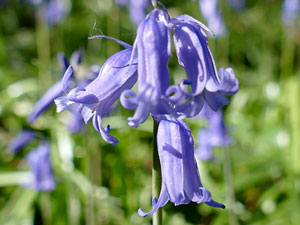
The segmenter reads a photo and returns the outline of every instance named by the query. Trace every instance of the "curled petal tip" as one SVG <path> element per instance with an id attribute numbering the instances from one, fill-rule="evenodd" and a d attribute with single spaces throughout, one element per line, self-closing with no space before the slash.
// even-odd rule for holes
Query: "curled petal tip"
<path id="1" fill-rule="evenodd" d="M 212 200 L 208 202 L 205 202 L 205 204 L 206 204 L 213 207 L 218 208 L 220 208 L 225 209 L 225 205 L 221 203 L 219 203 L 213 200 Z"/>
<path id="2" fill-rule="evenodd" d="M 73 74 L 73 69 L 71 65 L 69 65 L 69 66 L 65 72 L 62 80 L 62 89 L 67 95 L 68 91 L 68 87 L 69 81 Z"/>
<path id="3" fill-rule="evenodd" d="M 148 215 L 148 214 L 144 212 L 140 207 L 138 210 L 138 215 L 143 217 L 147 217 Z"/>
<path id="4" fill-rule="evenodd" d="M 59 113 L 65 111 L 68 107 L 67 101 L 68 102 L 67 98 L 63 96 L 64 97 L 60 97 L 54 100 L 55 103 L 57 108 L 56 110 L 58 114 Z"/>

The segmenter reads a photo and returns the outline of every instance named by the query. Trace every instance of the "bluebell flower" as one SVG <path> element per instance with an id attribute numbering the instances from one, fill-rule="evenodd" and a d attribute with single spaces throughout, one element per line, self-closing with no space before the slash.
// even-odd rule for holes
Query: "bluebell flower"
<path id="1" fill-rule="evenodd" d="M 228 99 L 224 95 L 230 95 L 236 93 L 239 87 L 238 82 L 232 69 L 230 68 L 225 69 L 221 68 L 218 73 L 211 53 L 208 44 L 207 37 L 202 28 L 206 29 L 207 28 L 190 16 L 185 15 L 172 18 L 168 24 L 175 29 L 174 34 L 174 43 L 179 64 L 185 69 L 189 80 L 183 80 L 180 85 L 187 98 L 192 98 L 191 100 L 181 105 L 177 106 L 177 111 L 182 113 L 188 117 L 195 117 L 201 110 L 205 101 L 209 106 L 209 107 L 215 111 L 219 110 L 224 105 L 228 104 Z M 191 85 L 191 93 L 185 90 L 184 85 Z"/>
<path id="2" fill-rule="evenodd" d="M 50 160 L 50 147 L 48 141 L 43 140 L 37 148 L 29 152 L 26 157 L 29 166 L 32 174 L 29 179 L 27 179 L 22 182 L 23 186 L 34 189 L 38 191 L 51 191 L 55 189 L 56 183 L 53 176 L 51 163 Z M 36 139 L 39 139 L 38 135 L 32 130 L 24 130 L 11 142 L 8 148 L 10 149 L 12 153 L 15 153 L 25 146 L 30 142 Z"/>
<path id="3" fill-rule="evenodd" d="M 231 138 L 227 135 L 227 127 L 226 127 L 224 122 L 223 115 L 222 111 L 219 110 L 218 112 L 214 112 L 210 119 L 208 120 L 210 132 L 211 133 L 210 138 L 210 142 L 213 147 L 217 147 L 226 146 L 230 145 L 232 142 Z"/>
<path id="4" fill-rule="evenodd" d="M 45 94 L 40 98 L 34 106 L 31 112 L 27 118 L 28 123 L 32 123 L 45 111 L 52 105 L 54 104 L 54 100 L 63 94 L 62 85 L 62 80 L 60 80 L 57 82 L 47 90 Z M 64 55 L 64 54 L 60 53 L 58 56 L 58 61 L 61 68 L 64 73 L 65 71 L 65 67 L 66 69 L 69 65 L 68 61 Z M 76 51 L 72 54 L 71 58 L 82 58 L 77 55 L 80 54 Z M 80 60 L 74 61 L 76 60 L 72 60 L 79 64 Z M 72 72 L 71 77 L 74 78 L 74 74 Z"/>
<path id="5" fill-rule="evenodd" d="M 29 0 L 31 4 L 36 5 L 40 8 L 37 9 L 39 10 L 38 12 L 42 18 L 43 16 L 49 24 L 52 25 L 59 23 L 69 12 L 70 10 L 70 4 L 71 4 L 69 0 L 51 0 L 47 1 L 43 0 Z"/>
<path id="6" fill-rule="evenodd" d="M 282 19 L 285 25 L 290 26 L 294 23 L 298 16 L 300 4 L 299 0 L 284 0 L 284 2 L 282 6 Z"/>
<path id="7" fill-rule="evenodd" d="M 133 51 L 133 56 L 137 55 L 138 61 L 138 96 L 133 91 L 129 90 L 122 93 L 121 102 L 124 107 L 131 110 L 136 108 L 136 111 L 133 117 L 128 118 L 130 127 L 138 127 L 138 125 L 146 121 L 150 113 L 154 115 L 165 114 L 172 114 L 173 108 L 169 105 L 169 101 L 166 95 L 166 92 L 170 84 L 170 77 L 168 69 L 168 60 L 171 53 L 170 31 L 166 25 L 167 21 L 165 15 L 162 11 L 155 9 L 147 15 L 146 19 L 139 24 Z"/>
<path id="8" fill-rule="evenodd" d="M 46 6 L 46 16 L 48 23 L 52 25 L 55 24 L 59 23 L 69 12 L 70 10 L 70 2 L 68 2 L 65 0 L 51 0 Z"/>
<path id="9" fill-rule="evenodd" d="M 13 153 L 15 153 L 32 141 L 36 136 L 35 132 L 31 130 L 23 130 L 19 135 L 12 140 L 8 147 L 9 150 Z"/>
<path id="10" fill-rule="evenodd" d="M 40 98 L 34 106 L 31 112 L 27 118 L 28 123 L 32 123 L 45 111 L 54 103 L 54 99 L 62 95 L 63 93 L 61 89 L 61 81 L 59 81 L 49 88 L 45 94 Z"/>
<path id="11" fill-rule="evenodd" d="M 222 17 L 218 9 L 218 0 L 199 0 L 199 5 L 202 15 L 207 22 L 208 24 L 209 29 L 211 29 L 215 35 L 216 36 L 220 36 L 224 34 L 226 30 L 226 28 Z"/>
<path id="12" fill-rule="evenodd" d="M 204 104 L 203 108 L 199 116 L 205 118 L 208 124 L 208 128 L 202 129 L 199 130 L 198 135 L 198 144 L 196 150 L 196 155 L 199 159 L 204 160 L 211 160 L 215 157 L 213 157 L 212 148 L 217 147 L 222 147 L 230 145 L 232 143 L 232 139 L 227 135 L 227 128 L 225 125 L 223 118 L 223 114 L 221 110 L 220 110 L 216 112 L 210 109 L 207 105 L 208 104 Z"/>
<path id="13" fill-rule="evenodd" d="M 121 7 L 128 7 L 130 12 L 130 18 L 133 23 L 137 25 L 145 18 L 145 12 L 147 8 L 149 5 L 150 0 L 115 0 L 116 3 Z"/>
<path id="14" fill-rule="evenodd" d="M 43 142 L 45 143 L 40 144 L 36 149 L 31 151 L 27 156 L 27 161 L 31 171 L 33 175 L 32 179 L 26 182 L 25 186 L 32 188 L 39 191 L 50 191 L 54 190 L 56 186 L 56 182 L 55 182 L 52 170 L 50 158 L 50 147 L 48 142 Z"/>
<path id="15" fill-rule="evenodd" d="M 197 140 L 198 142 L 197 147 L 195 151 L 195 154 L 198 159 L 205 161 L 213 160 L 214 156 L 212 150 L 212 146 L 210 141 L 210 137 L 211 133 L 209 129 L 200 129 L 198 132 Z"/>
<path id="16" fill-rule="evenodd" d="M 132 49 L 130 45 L 124 45 L 129 48 L 116 53 L 106 60 L 101 69 L 97 78 L 90 83 L 85 88 L 77 87 L 69 91 L 68 88 L 68 83 L 73 71 L 71 65 L 65 73 L 62 84 L 62 87 L 67 96 L 63 96 L 56 99 L 55 101 L 57 108 L 57 112 L 61 112 L 67 109 L 71 105 L 77 105 L 86 124 L 91 120 L 96 131 L 100 133 L 103 139 L 107 142 L 114 145 L 119 142 L 116 138 L 110 135 L 110 125 L 104 128 L 102 124 L 102 117 L 108 114 L 114 102 L 118 100 L 123 91 L 132 87 L 136 81 L 137 77 L 136 71 L 137 67 L 134 61 L 130 66 L 131 60 Z"/>
<path id="17" fill-rule="evenodd" d="M 175 204 L 175 206 L 183 204 L 188 204 L 192 201 L 193 202 L 199 203 L 203 202 L 210 206 L 222 208 L 225 208 L 225 206 L 212 200 L 211 193 L 202 185 L 194 155 L 194 141 L 190 130 L 186 123 L 182 120 L 168 117 L 166 119 L 162 119 L 159 124 L 157 136 L 157 144 L 159 157 L 161 166 L 162 180 L 161 192 L 158 200 L 154 199 L 153 202 L 153 208 L 150 212 L 145 213 L 140 208 L 138 212 L 140 216 L 149 216 L 156 212 L 158 208 L 162 207 L 169 201 Z"/>

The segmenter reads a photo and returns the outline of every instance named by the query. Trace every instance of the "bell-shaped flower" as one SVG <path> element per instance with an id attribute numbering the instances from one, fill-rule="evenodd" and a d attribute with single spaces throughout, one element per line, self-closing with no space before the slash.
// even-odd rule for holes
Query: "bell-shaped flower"
<path id="1" fill-rule="evenodd" d="M 171 52 L 170 31 L 166 25 L 166 19 L 163 11 L 155 9 L 147 15 L 146 19 L 139 25 L 133 51 L 133 56 L 138 55 L 138 96 L 133 91 L 129 90 L 122 93 L 121 102 L 124 107 L 128 109 L 137 109 L 133 117 L 128 118 L 129 122 L 129 126 L 136 127 L 141 123 L 145 122 L 149 116 L 150 112 L 154 115 L 158 115 L 167 113 L 172 115 L 173 108 L 169 105 L 169 101 L 165 94 L 170 84 L 170 77 L 168 69 L 168 60 Z"/>
<path id="2" fill-rule="evenodd" d="M 167 119 L 162 119 L 159 124 L 157 136 L 157 147 L 161 166 L 162 182 L 160 195 L 158 200 L 154 199 L 153 204 L 153 208 L 150 212 L 145 213 L 140 208 L 138 212 L 140 216 L 146 216 L 151 215 L 156 212 L 158 208 L 162 207 L 169 201 L 173 202 L 175 205 L 188 204 L 192 201 L 193 202 L 199 203 L 203 202 L 210 206 L 222 208 L 226 208 L 223 204 L 213 201 L 211 194 L 206 188 L 204 188 L 201 182 L 199 173 L 194 155 L 194 141 L 190 130 L 186 123 L 183 120 L 167 117 Z"/>
<path id="3" fill-rule="evenodd" d="M 186 15 L 182 15 L 171 19 L 169 23 L 172 28 L 174 28 L 174 43 L 179 64 L 185 69 L 189 80 L 184 80 L 180 85 L 181 88 L 186 95 L 186 98 L 191 98 L 190 100 L 181 105 L 177 106 L 177 112 L 181 113 L 187 117 L 194 117 L 200 112 L 205 101 L 215 112 L 225 105 L 229 103 L 225 95 L 235 94 L 238 90 L 238 81 L 235 76 L 233 70 L 230 68 L 225 69 L 221 68 L 218 75 L 213 57 L 209 49 L 207 37 L 202 28 L 207 29 L 202 24 L 191 17 Z M 191 92 L 186 91 L 184 87 L 186 84 L 191 85 Z"/>
<path id="4" fill-rule="evenodd" d="M 50 147 L 48 142 L 43 142 L 45 143 L 40 144 L 36 149 L 31 151 L 27 156 L 27 161 L 31 171 L 33 175 L 31 179 L 26 181 L 24 185 L 30 188 L 32 188 L 39 191 L 51 191 L 55 189 L 56 185 L 56 183 L 53 174 L 50 158 Z"/>
<path id="5" fill-rule="evenodd" d="M 36 135 L 34 131 L 30 130 L 23 130 L 19 135 L 12 140 L 8 147 L 8 148 L 12 153 L 16 153 L 17 152 L 22 148 L 24 147 L 34 139 L 35 139 Z"/>
<path id="6" fill-rule="evenodd" d="M 66 110 L 70 105 L 77 104 L 81 114 L 86 124 L 92 119 L 93 126 L 101 135 L 104 140 L 113 145 L 119 142 L 116 138 L 110 135 L 110 129 L 109 124 L 105 129 L 102 124 L 102 117 L 108 114 L 113 104 L 120 96 L 123 91 L 132 87 L 136 81 L 137 77 L 136 71 L 137 67 L 135 62 L 130 63 L 132 51 L 133 49 L 129 48 L 116 53 L 106 60 L 101 69 L 96 79 L 83 88 L 84 87 L 77 87 L 68 92 L 68 83 L 73 71 L 71 65 L 65 73 L 62 84 L 62 88 L 67 95 L 56 99 L 55 101 L 57 108 L 57 113 Z"/>
<path id="7" fill-rule="evenodd" d="M 209 29 L 216 35 L 214 36 L 220 36 L 224 34 L 226 30 L 226 28 L 222 17 L 218 9 L 218 0 L 199 0 L 199 5 L 201 13 L 205 20 L 207 21 Z"/>

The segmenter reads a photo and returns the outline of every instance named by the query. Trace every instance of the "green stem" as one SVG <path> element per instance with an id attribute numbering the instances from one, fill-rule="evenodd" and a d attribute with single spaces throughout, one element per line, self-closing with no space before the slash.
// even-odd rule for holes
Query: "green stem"
<path id="1" fill-rule="evenodd" d="M 153 141 L 154 139 L 153 148 L 153 159 L 152 178 L 152 195 L 153 199 L 154 197 L 158 198 L 160 193 L 161 185 L 161 178 L 162 180 L 161 173 L 161 168 L 160 163 L 157 146 L 157 134 L 159 122 L 155 121 L 155 119 L 152 120 L 154 120 L 153 129 Z M 159 208 L 156 213 L 153 214 L 153 225 L 162 225 L 162 208 Z"/>
<path id="2" fill-rule="evenodd" d="M 51 85 L 51 81 L 50 62 L 51 64 L 50 50 L 49 25 L 44 16 L 39 13 L 40 8 L 36 7 L 35 9 L 36 15 L 36 31 L 37 53 L 38 57 L 39 73 L 39 82 L 42 87 L 47 87 L 47 88 Z"/>
<path id="3" fill-rule="evenodd" d="M 300 173 L 300 166 L 299 162 L 300 156 L 300 149 L 299 151 L 300 145 L 299 137 L 300 135 L 300 120 L 299 116 L 300 112 L 299 108 L 300 108 L 299 100 L 300 92 L 300 88 L 298 83 L 298 79 L 292 78 L 289 84 L 289 88 L 290 92 L 289 94 L 290 100 L 290 114 L 291 138 L 291 146 L 290 151 L 291 149 L 289 164 L 290 165 L 292 170 L 292 174 L 299 175 Z M 293 181 L 294 183 L 294 178 Z"/>
<path id="4" fill-rule="evenodd" d="M 293 75 L 294 54 L 295 50 L 294 41 L 283 31 L 282 35 L 281 44 L 281 62 L 280 68 L 281 66 L 281 71 L 280 76 L 281 80 L 290 76 Z"/>
<path id="5" fill-rule="evenodd" d="M 228 148 L 224 148 L 223 151 L 224 151 L 224 155 L 223 170 L 225 187 L 225 191 L 227 198 L 227 203 L 229 207 L 228 211 L 229 217 L 229 224 L 232 225 L 238 225 L 239 223 L 237 218 L 235 214 L 232 209 L 235 202 L 235 197 L 233 183 L 233 178 L 231 162 L 230 150 Z"/>

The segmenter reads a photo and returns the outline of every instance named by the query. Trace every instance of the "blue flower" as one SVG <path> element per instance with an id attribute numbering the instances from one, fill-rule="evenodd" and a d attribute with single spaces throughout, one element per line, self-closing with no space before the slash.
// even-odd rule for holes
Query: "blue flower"
<path id="1" fill-rule="evenodd" d="M 138 96 L 133 91 L 129 90 L 122 93 L 121 102 L 124 107 L 128 109 L 137 109 L 133 117 L 128 118 L 130 127 L 138 127 L 138 125 L 146 121 L 150 113 L 157 115 L 168 113 L 169 114 L 173 114 L 173 110 L 165 93 L 169 87 L 170 83 L 170 77 L 168 69 L 168 60 L 171 53 L 170 31 L 166 25 L 166 21 L 165 14 L 159 10 L 154 10 L 149 13 L 144 21 L 139 25 L 133 51 L 133 56 L 137 55 L 138 60 Z"/>
<path id="2" fill-rule="evenodd" d="M 62 95 L 63 93 L 61 89 L 61 81 L 59 81 L 56 83 L 48 89 L 44 95 L 37 101 L 28 117 L 27 118 L 28 123 L 32 123 L 45 111 L 52 105 L 54 104 L 54 99 Z"/>
<path id="3" fill-rule="evenodd" d="M 162 179 L 162 183 L 160 195 L 158 200 L 154 199 L 153 204 L 153 208 L 150 212 L 146 213 L 139 209 L 138 214 L 145 217 L 151 215 L 156 212 L 158 208 L 162 207 L 169 201 L 173 202 L 175 205 L 188 204 L 192 201 L 193 202 L 199 203 L 203 202 L 210 206 L 222 208 L 225 208 L 225 206 L 212 200 L 211 193 L 202 185 L 194 155 L 194 141 L 190 130 L 186 123 L 182 120 L 178 120 L 170 117 L 165 118 L 167 119 L 162 119 L 159 124 L 157 136 L 157 144 L 161 167 Z"/>
<path id="4" fill-rule="evenodd" d="M 210 140 L 210 136 L 211 134 L 209 129 L 202 129 L 198 131 L 198 135 L 197 137 L 198 143 L 197 147 L 195 151 L 195 155 L 196 155 L 198 159 L 205 161 L 213 160 L 214 158 L 212 151 L 212 146 Z"/>
<path id="5" fill-rule="evenodd" d="M 187 98 L 191 97 L 193 98 L 189 101 L 177 106 L 177 111 L 183 114 L 187 117 L 194 117 L 200 112 L 205 101 L 215 112 L 225 105 L 228 104 L 228 100 L 224 95 L 228 95 L 236 93 L 239 87 L 238 82 L 232 69 L 230 68 L 225 69 L 221 68 L 218 75 L 213 58 L 208 45 L 207 37 L 202 28 L 207 29 L 204 25 L 200 23 L 190 16 L 184 15 L 171 19 L 169 23 L 175 29 L 174 34 L 174 43 L 179 64 L 185 69 L 189 80 L 183 80 L 180 85 L 182 90 L 186 95 Z M 184 85 L 191 85 L 192 92 L 190 93 L 185 90 Z"/>
<path id="6" fill-rule="evenodd" d="M 52 25 L 59 23 L 69 12 L 70 10 L 70 1 L 66 0 L 51 0 L 47 1 L 43 0 L 30 0 L 31 4 L 39 6 L 38 10 L 38 12 L 42 18 L 43 16 L 51 26 Z"/>
<path id="7" fill-rule="evenodd" d="M 218 9 L 218 0 L 199 0 L 199 5 L 202 15 L 207 22 L 208 23 L 208 27 L 212 30 L 215 35 L 216 36 L 220 36 L 224 34 L 226 30 L 223 19 Z"/>
<path id="8" fill-rule="evenodd" d="M 27 122 L 31 124 L 32 123 L 45 111 L 52 105 L 54 104 L 54 100 L 63 94 L 63 91 L 61 87 L 62 85 L 62 80 L 59 80 L 59 81 L 49 88 L 46 92 L 37 102 L 34 106 L 31 112 L 27 118 Z M 59 53 L 61 54 L 58 54 L 58 62 L 62 70 L 62 72 L 65 72 L 65 70 L 69 65 L 68 61 L 63 53 Z M 76 51 L 72 54 L 71 59 L 74 58 L 82 58 L 77 55 L 81 54 L 81 50 L 77 51 Z M 75 63 L 80 63 L 80 60 L 76 60 L 75 59 L 71 60 L 77 62 Z M 73 76 L 75 75 L 71 74 L 72 78 L 75 77 Z"/>
<path id="9" fill-rule="evenodd" d="M 45 143 L 40 144 L 36 149 L 31 151 L 27 156 L 27 161 L 31 171 L 33 175 L 32 179 L 26 182 L 25 186 L 32 188 L 39 191 L 50 191 L 54 190 L 56 186 L 56 182 L 55 182 L 52 170 L 50 158 L 50 147 L 48 142 L 43 142 Z"/>
<path id="10" fill-rule="evenodd" d="M 63 96 L 56 99 L 55 101 L 57 108 L 57 112 L 61 112 L 67 109 L 71 105 L 77 105 L 80 112 L 86 124 L 91 120 L 96 131 L 100 133 L 103 139 L 107 142 L 114 145 L 118 143 L 118 140 L 114 137 L 110 135 L 110 129 L 109 124 L 105 129 L 102 124 L 102 117 L 109 113 L 114 102 L 118 100 L 122 92 L 127 89 L 132 87 L 136 81 L 137 77 L 136 71 L 137 67 L 135 61 L 130 65 L 132 50 L 131 46 L 126 44 L 124 45 L 129 48 L 116 53 L 106 60 L 101 69 L 97 78 L 90 83 L 85 87 L 77 87 L 69 91 L 68 86 L 69 80 L 73 72 L 72 66 L 70 66 L 65 73 L 62 83 L 62 87 L 67 96 Z"/>
<path id="11" fill-rule="evenodd" d="M 219 112 L 214 112 L 209 120 L 208 120 L 210 132 L 211 133 L 210 138 L 210 142 L 213 147 L 217 147 L 226 146 L 230 145 L 232 142 L 231 138 L 227 136 L 227 129 L 224 122 L 223 115 L 222 111 L 217 111 Z"/>
<path id="12" fill-rule="evenodd" d="M 26 157 L 27 158 L 27 162 L 33 175 L 28 179 L 27 179 L 22 182 L 24 186 L 30 188 L 34 189 L 38 191 L 51 191 L 55 189 L 56 183 L 53 176 L 51 164 L 50 159 L 50 149 L 48 141 L 43 141 L 37 148 L 29 152 Z M 11 142 L 8 148 L 10 149 L 12 153 L 15 153 L 30 142 L 34 140 L 34 139 L 38 139 L 38 135 L 34 131 L 30 130 L 24 130 Z"/>
<path id="13" fill-rule="evenodd" d="M 199 159 L 204 160 L 211 160 L 214 158 L 212 152 L 212 148 L 215 147 L 229 146 L 232 142 L 232 140 L 227 134 L 227 128 L 225 125 L 223 118 L 223 114 L 221 110 L 217 112 L 214 111 L 210 109 L 207 105 L 208 104 L 204 104 L 203 108 L 199 116 L 205 118 L 208 123 L 208 128 L 206 129 L 200 129 L 198 133 L 198 145 L 196 149 L 196 155 Z"/>
<path id="14" fill-rule="evenodd" d="M 8 147 L 12 153 L 15 153 L 32 141 L 36 136 L 35 132 L 31 130 L 23 130 L 19 135 L 12 140 Z"/>
<path id="15" fill-rule="evenodd" d="M 55 99 L 63 95 L 64 91 L 62 89 L 63 79 L 61 79 L 47 90 L 45 94 L 40 98 L 34 106 L 31 112 L 27 118 L 28 123 L 33 123 L 40 115 L 54 104 L 54 99 Z M 82 58 L 82 49 L 76 51 L 71 55 L 70 59 L 70 63 L 62 52 L 58 54 L 58 61 L 60 68 L 64 73 L 68 68 L 71 63 L 76 69 L 81 62 Z M 71 113 L 70 117 L 72 118 L 66 123 L 68 128 L 71 133 L 77 133 L 83 131 L 83 122 L 82 118 L 77 115 L 81 110 L 76 107 L 72 107 Z M 93 65 L 89 74 L 83 79 L 79 81 L 79 86 L 82 87 L 87 85 L 99 72 L 99 68 L 97 65 Z M 75 75 L 72 69 L 69 79 L 75 80 Z"/>
<path id="16" fill-rule="evenodd" d="M 294 23 L 298 16 L 300 4 L 299 0 L 284 0 L 284 2 L 282 6 L 282 19 L 285 25 L 290 26 Z"/>

